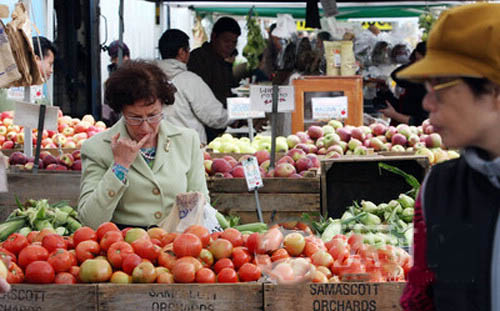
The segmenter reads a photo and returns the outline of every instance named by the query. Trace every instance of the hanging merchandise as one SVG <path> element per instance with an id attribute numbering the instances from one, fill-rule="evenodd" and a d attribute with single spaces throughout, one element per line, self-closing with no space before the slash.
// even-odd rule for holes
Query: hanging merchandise
<path id="1" fill-rule="evenodd" d="M 358 68 L 354 55 L 353 48 L 353 41 L 324 41 L 325 58 L 327 62 L 327 76 L 348 76 L 355 75 Z"/>
<path id="2" fill-rule="evenodd" d="M 261 29 L 256 18 L 252 15 L 252 11 L 251 9 L 246 18 L 247 22 L 247 43 L 243 50 L 243 56 L 247 59 L 248 63 L 248 71 L 250 72 L 255 69 L 259 66 L 259 55 L 261 55 L 266 47 L 266 42 L 263 37 L 261 33 Z"/>
<path id="3" fill-rule="evenodd" d="M 296 25 L 292 15 L 288 14 L 277 14 L 276 28 L 272 31 L 272 35 L 282 39 L 290 39 L 292 36 L 296 31 Z"/>
<path id="4" fill-rule="evenodd" d="M 194 44 L 192 48 L 194 49 L 201 46 L 202 44 L 208 40 L 207 35 L 202 25 L 202 20 L 201 16 L 197 15 L 195 24 L 192 30 L 193 35 L 194 39 Z"/>
<path id="5" fill-rule="evenodd" d="M 21 75 L 18 70 L 9 42 L 8 37 L 5 30 L 5 26 L 0 19 L 0 88 L 4 88 L 11 84 L 11 83 L 20 79 Z"/>
<path id="6" fill-rule="evenodd" d="M 14 10 L 11 15 L 12 19 L 6 26 L 6 30 L 14 57 L 16 61 L 18 69 L 21 75 L 20 79 L 10 84 L 9 86 L 24 86 L 39 85 L 44 83 L 42 76 L 35 59 L 35 55 L 31 41 L 31 23 L 29 19 L 28 13 L 23 3 L 17 3 Z"/>

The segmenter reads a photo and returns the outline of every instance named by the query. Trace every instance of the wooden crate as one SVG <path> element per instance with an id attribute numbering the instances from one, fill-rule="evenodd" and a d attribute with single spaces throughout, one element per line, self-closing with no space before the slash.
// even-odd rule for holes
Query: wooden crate
<path id="1" fill-rule="evenodd" d="M 402 282 L 392 282 L 388 283 L 312 283 L 297 285 L 278 285 L 264 284 L 264 311 L 280 311 L 284 310 L 291 311 L 295 310 L 299 311 L 323 311 L 346 310 L 402 310 L 399 304 L 399 300 L 401 296 L 406 283 Z"/>
<path id="2" fill-rule="evenodd" d="M 68 171 L 63 173 L 55 171 L 40 171 L 37 175 L 28 171 L 24 172 L 7 172 L 8 189 L 9 191 L 5 193 L 0 193 L 0 223 L 5 220 L 12 210 L 17 209 L 16 196 L 22 203 L 29 199 L 48 199 L 51 204 L 63 200 L 67 200 L 70 205 L 74 207 L 77 206 L 80 190 L 80 172 L 74 171 Z"/>
<path id="3" fill-rule="evenodd" d="M 12 153 L 20 151 L 21 152 L 25 151 L 24 150 L 23 148 L 18 148 L 16 149 L 2 149 L 1 151 L 5 156 L 9 157 Z M 40 150 L 43 151 L 47 151 L 51 154 L 55 156 L 58 156 L 60 153 L 60 149 L 56 148 L 45 148 Z M 61 149 L 63 153 L 71 153 L 76 150 L 80 150 L 76 148 L 63 148 Z M 37 149 L 33 148 L 33 157 L 35 153 L 35 150 Z"/>
<path id="4" fill-rule="evenodd" d="M 261 310 L 264 303 L 263 287 L 261 283 L 242 283 L 240 284 L 129 284 L 124 285 L 108 284 L 100 284 L 98 287 L 98 299 L 99 303 L 98 310 L 102 311 L 153 310 L 169 310 L 173 311 L 180 310 L 211 310 L 224 311 L 243 310 L 247 311 L 256 310 Z"/>
<path id="5" fill-rule="evenodd" d="M 322 171 L 321 179 L 322 199 L 322 204 L 321 209 L 322 213 L 334 218 L 341 217 L 346 208 L 354 203 L 352 201 L 368 200 L 372 201 L 376 204 L 387 202 L 398 197 L 400 193 L 404 193 L 412 188 L 410 187 L 401 176 L 395 174 L 378 168 L 378 163 L 382 162 L 399 168 L 407 173 L 412 175 L 422 182 L 429 167 L 429 163 L 427 157 L 414 155 L 404 156 L 385 156 L 378 155 L 374 156 L 352 157 L 345 157 L 336 159 L 321 161 Z"/>
<path id="6" fill-rule="evenodd" d="M 90 285 L 82 284 L 65 285 L 49 284 L 40 285 L 30 284 L 13 284 L 10 292 L 2 294 L 0 294 L 0 310 L 35 310 L 39 311 L 68 310 L 97 310 L 97 285 L 88 284 Z"/>
<path id="7" fill-rule="evenodd" d="M 310 178 L 293 179 L 287 178 L 263 178 L 264 187 L 259 189 L 259 199 L 265 223 L 271 222 L 271 216 L 275 213 L 274 221 L 284 220 L 291 217 L 299 217 L 304 212 L 320 212 L 320 177 Z M 245 179 L 241 178 L 223 179 L 225 178 L 208 178 L 207 183 L 211 198 L 212 204 L 216 209 L 225 214 L 233 214 L 241 217 L 241 223 L 245 223 L 258 221 L 256 210 L 256 203 L 254 191 L 249 193 Z"/>

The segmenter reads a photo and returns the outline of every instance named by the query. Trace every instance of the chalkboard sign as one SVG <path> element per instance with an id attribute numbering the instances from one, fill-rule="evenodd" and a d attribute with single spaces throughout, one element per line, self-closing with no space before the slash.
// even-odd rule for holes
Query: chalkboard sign
<path id="1" fill-rule="evenodd" d="M 405 181 L 403 177 L 379 168 L 378 162 L 382 162 L 394 166 L 413 176 L 422 182 L 429 167 L 428 159 L 424 156 L 384 156 L 376 155 L 378 156 L 346 157 L 329 160 L 321 161 L 321 179 L 322 205 L 321 210 L 323 214 L 327 213 L 331 218 L 340 218 L 348 206 L 352 205 L 354 201 L 368 200 L 377 204 L 388 202 L 393 199 L 397 199 L 400 194 L 412 189 Z"/>

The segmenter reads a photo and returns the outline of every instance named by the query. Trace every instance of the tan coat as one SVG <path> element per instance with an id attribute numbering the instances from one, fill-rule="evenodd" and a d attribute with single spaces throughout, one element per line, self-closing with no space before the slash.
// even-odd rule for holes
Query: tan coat
<path id="1" fill-rule="evenodd" d="M 78 207 L 79 217 L 82 223 L 95 229 L 103 222 L 110 221 L 125 225 L 148 226 L 157 224 L 169 214 L 175 202 L 175 198 L 178 193 L 192 191 L 200 191 L 209 200 L 205 177 L 202 152 L 200 148 L 200 143 L 197 133 L 190 129 L 178 128 L 168 124 L 164 121 L 160 124 L 156 154 L 152 170 L 147 164 L 143 157 L 139 154 L 129 169 L 125 185 L 120 181 L 111 170 L 114 160 L 111 148 L 111 138 L 120 131 L 120 137 L 129 137 L 122 117 L 112 128 L 98 134 L 85 142 L 81 148 L 82 168 L 79 203 Z"/>

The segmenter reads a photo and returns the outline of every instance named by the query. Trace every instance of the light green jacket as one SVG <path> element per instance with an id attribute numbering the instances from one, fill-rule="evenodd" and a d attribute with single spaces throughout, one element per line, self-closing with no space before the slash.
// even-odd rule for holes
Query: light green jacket
<path id="1" fill-rule="evenodd" d="M 120 131 L 120 137 L 126 137 L 130 138 L 122 118 L 111 128 L 92 137 L 83 144 L 81 149 L 82 171 L 78 209 L 79 217 L 83 224 L 95 229 L 104 222 L 111 221 L 119 224 L 145 227 L 157 224 L 169 214 L 175 202 L 176 195 L 181 192 L 198 191 L 204 194 L 209 203 L 202 152 L 198 135 L 194 130 L 175 127 L 162 121 L 159 128 L 156 154 L 152 169 L 147 164 L 143 157 L 139 154 L 129 169 L 125 185 L 111 172 L 114 161 L 111 148 L 111 138 Z"/>

